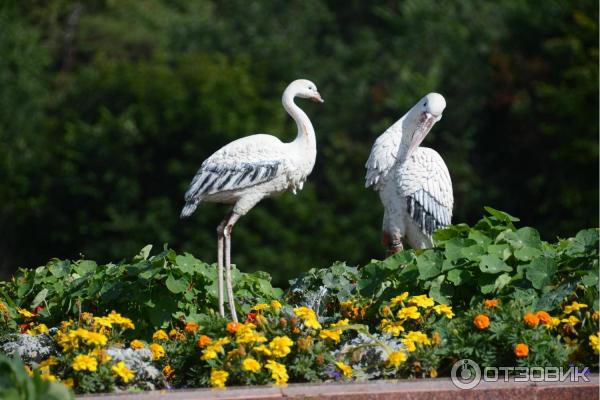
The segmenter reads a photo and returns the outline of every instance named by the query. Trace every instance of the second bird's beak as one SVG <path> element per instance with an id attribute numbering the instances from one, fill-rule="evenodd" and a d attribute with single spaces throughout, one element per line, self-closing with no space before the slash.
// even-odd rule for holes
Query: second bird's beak
<path id="1" fill-rule="evenodd" d="M 319 103 L 323 103 L 324 101 L 321 96 L 317 91 L 315 94 L 315 95 L 310 98 L 313 101 Z"/>

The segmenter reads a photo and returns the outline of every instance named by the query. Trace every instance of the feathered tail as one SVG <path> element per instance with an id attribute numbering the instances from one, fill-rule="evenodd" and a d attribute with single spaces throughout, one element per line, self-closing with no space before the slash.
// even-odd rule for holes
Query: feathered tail
<path id="1" fill-rule="evenodd" d="M 191 200 L 193 201 L 186 202 L 181 212 L 180 217 L 182 219 L 190 216 L 196 209 L 199 203 L 199 202 L 195 200 Z"/>

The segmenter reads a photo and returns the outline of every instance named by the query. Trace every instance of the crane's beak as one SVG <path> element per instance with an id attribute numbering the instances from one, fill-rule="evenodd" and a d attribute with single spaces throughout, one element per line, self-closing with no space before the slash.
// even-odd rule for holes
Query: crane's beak
<path id="1" fill-rule="evenodd" d="M 315 95 L 310 98 L 313 101 L 319 103 L 323 103 L 324 101 L 321 96 L 317 91 L 315 94 Z"/>

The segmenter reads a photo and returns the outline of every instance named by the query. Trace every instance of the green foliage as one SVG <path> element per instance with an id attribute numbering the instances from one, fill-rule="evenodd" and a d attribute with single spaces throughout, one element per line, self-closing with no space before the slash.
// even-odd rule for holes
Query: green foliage
<path id="1" fill-rule="evenodd" d="M 26 371 L 23 363 L 17 359 L 11 359 L 0 353 L 0 398 L 7 400 L 67 400 L 74 399 L 73 393 L 62 384 L 55 382 L 49 382 L 41 379 L 39 373 L 36 372 L 30 377 Z"/>
<path id="2" fill-rule="evenodd" d="M 145 0 L 95 1 L 51 0 L 32 4 L 12 0 L 0 5 L 0 203 L 1 271 L 5 277 L 23 265 L 38 265 L 53 257 L 75 259 L 81 254 L 102 264 L 138 250 L 141 243 L 169 243 L 179 252 L 190 251 L 203 260 L 215 260 L 215 228 L 226 212 L 224 206 L 204 205 L 185 223 L 178 219 L 185 189 L 201 161 L 225 143 L 250 133 L 267 132 L 289 141 L 296 131 L 278 102 L 286 83 L 300 76 L 314 80 L 327 101 L 318 107 L 302 103 L 316 128 L 319 153 L 316 165 L 301 194 L 261 203 L 235 227 L 233 260 L 243 269 L 268 269 L 277 285 L 283 285 L 298 271 L 342 259 L 355 266 L 384 253 L 379 241 L 382 210 L 375 194 L 363 188 L 364 164 L 374 139 L 428 91 L 440 91 L 448 100 L 448 109 L 423 144 L 440 151 L 451 171 L 456 201 L 455 221 L 477 221 L 482 204 L 494 204 L 523 217 L 527 224 L 538 227 L 543 239 L 553 241 L 598 220 L 597 168 L 598 52 L 598 3 L 587 0 L 563 1 L 506 0 L 499 4 L 472 0 L 418 0 L 355 2 L 341 4 L 330 0 L 288 1 Z M 435 273 L 427 260 L 420 270 Z M 462 273 L 452 272 L 453 279 L 470 279 Z"/>
<path id="3" fill-rule="evenodd" d="M 293 281 L 290 296 L 300 290 L 305 298 L 313 296 L 323 287 L 328 289 L 326 301 L 339 297 L 339 301 L 344 301 L 351 295 L 361 294 L 364 302 L 380 304 L 381 300 L 406 291 L 413 293 L 425 292 L 436 301 L 462 307 L 481 302 L 485 297 L 509 298 L 530 291 L 539 309 L 554 310 L 579 286 L 586 289 L 580 295 L 589 297 L 596 310 L 599 304 L 592 295 L 598 291 L 598 229 L 581 230 L 574 238 L 562 239 L 553 245 L 542 240 L 538 232 L 530 227 L 518 228 L 513 224 L 519 220 L 506 213 L 486 207 L 489 214 L 472 227 L 465 224 L 453 225 L 435 232 L 436 248 L 423 250 L 407 250 L 380 261 L 374 260 L 348 277 L 348 272 L 338 265 L 322 270 L 313 270 Z M 335 300 L 328 310 L 336 304 Z"/>
<path id="4" fill-rule="evenodd" d="M 78 317 L 82 312 L 107 313 L 113 310 L 127 310 L 127 314 L 133 316 L 135 324 L 141 332 L 149 332 L 159 327 L 167 327 L 174 317 L 197 321 L 200 313 L 208 313 L 217 308 L 217 265 L 209 265 L 188 254 L 179 255 L 167 248 L 158 254 L 150 255 L 152 246 L 145 246 L 138 255 L 128 262 L 100 265 L 93 261 L 83 259 L 75 261 L 53 259 L 45 265 L 32 270 L 21 269 L 10 282 L 0 282 L 0 299 L 13 307 L 19 307 L 32 310 L 39 306 L 41 321 L 51 325 L 56 325 L 67 316 Z M 257 301 L 267 301 L 281 297 L 282 291 L 271 286 L 270 277 L 264 273 L 241 273 L 233 267 L 232 276 L 236 283 L 235 292 L 238 307 L 244 312 L 249 311 L 250 305 Z M 8 323 L 15 330 L 14 319 L 7 318 Z"/>

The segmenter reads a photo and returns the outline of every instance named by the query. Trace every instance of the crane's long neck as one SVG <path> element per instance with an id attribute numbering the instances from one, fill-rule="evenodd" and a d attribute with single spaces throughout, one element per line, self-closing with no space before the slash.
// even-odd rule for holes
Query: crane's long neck
<path id="1" fill-rule="evenodd" d="M 413 108 L 406 113 L 399 122 L 402 128 L 402 136 L 397 155 L 397 162 L 404 163 L 421 143 L 431 128 L 433 122 L 424 118 L 419 111 L 420 110 Z"/>
<path id="2" fill-rule="evenodd" d="M 287 88 L 284 92 L 282 99 L 283 106 L 288 113 L 294 120 L 296 122 L 298 131 L 297 136 L 294 142 L 307 147 L 316 151 L 316 140 L 313 126 L 310 120 L 304 111 L 297 106 L 294 102 L 295 93 Z"/>

